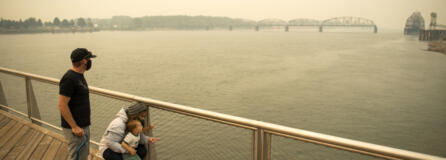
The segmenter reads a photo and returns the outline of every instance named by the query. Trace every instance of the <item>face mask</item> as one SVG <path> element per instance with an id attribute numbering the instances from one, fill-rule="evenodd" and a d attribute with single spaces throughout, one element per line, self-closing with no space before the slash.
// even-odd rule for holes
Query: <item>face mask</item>
<path id="1" fill-rule="evenodd" d="M 91 68 L 92 64 L 91 60 L 88 60 L 87 64 L 86 65 L 86 70 L 89 70 Z"/>

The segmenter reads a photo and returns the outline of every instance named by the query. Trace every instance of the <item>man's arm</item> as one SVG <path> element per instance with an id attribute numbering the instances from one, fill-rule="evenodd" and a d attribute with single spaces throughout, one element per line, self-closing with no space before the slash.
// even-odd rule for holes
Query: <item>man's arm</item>
<path id="1" fill-rule="evenodd" d="M 77 136 L 84 136 L 84 131 L 78 126 L 74 120 L 72 115 L 70 111 L 68 105 L 69 100 L 70 102 L 70 97 L 59 95 L 58 102 L 58 107 L 65 121 L 69 124 L 72 129 L 73 134 Z"/>

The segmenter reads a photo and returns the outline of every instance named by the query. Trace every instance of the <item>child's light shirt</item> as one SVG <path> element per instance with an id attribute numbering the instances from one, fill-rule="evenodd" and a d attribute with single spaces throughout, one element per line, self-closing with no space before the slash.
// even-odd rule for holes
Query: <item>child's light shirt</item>
<path id="1" fill-rule="evenodd" d="M 137 148 L 140 140 L 140 134 L 139 134 L 135 136 L 133 133 L 129 132 L 125 137 L 123 141 L 130 146 L 134 148 Z"/>

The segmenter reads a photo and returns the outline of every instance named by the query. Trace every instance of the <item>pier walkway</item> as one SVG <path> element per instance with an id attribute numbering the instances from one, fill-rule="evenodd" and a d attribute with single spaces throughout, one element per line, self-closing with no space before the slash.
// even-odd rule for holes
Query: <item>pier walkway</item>
<path id="1" fill-rule="evenodd" d="M 68 159 L 68 155 L 67 144 L 63 136 L 57 133 L 48 130 L 27 120 L 23 119 L 0 109 L 0 159 L 5 160 L 25 159 L 36 160 L 57 160 Z M 95 156 L 96 150 L 94 149 L 90 149 L 90 153 L 89 160 L 98 160 L 101 159 Z"/>

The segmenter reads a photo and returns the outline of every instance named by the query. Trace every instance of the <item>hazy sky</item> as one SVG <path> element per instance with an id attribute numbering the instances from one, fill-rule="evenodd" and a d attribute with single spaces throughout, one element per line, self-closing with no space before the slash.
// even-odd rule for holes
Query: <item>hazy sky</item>
<path id="1" fill-rule="evenodd" d="M 109 18 L 114 15 L 125 15 L 136 17 L 155 15 L 189 15 L 224 16 L 234 18 L 243 18 L 255 20 L 259 20 L 267 18 L 277 18 L 287 20 L 298 18 L 310 18 L 320 20 L 342 16 L 355 16 L 367 18 L 373 20 L 380 28 L 397 29 L 402 29 L 407 18 L 415 11 L 420 11 L 424 17 L 427 25 L 430 23 L 430 12 L 437 12 L 438 16 L 438 23 L 446 24 L 446 0 L 0 0 L 0 17 L 7 19 L 25 19 L 31 17 L 41 18 L 43 21 L 51 20 L 55 17 L 72 19 L 80 17 L 101 18 Z"/>

